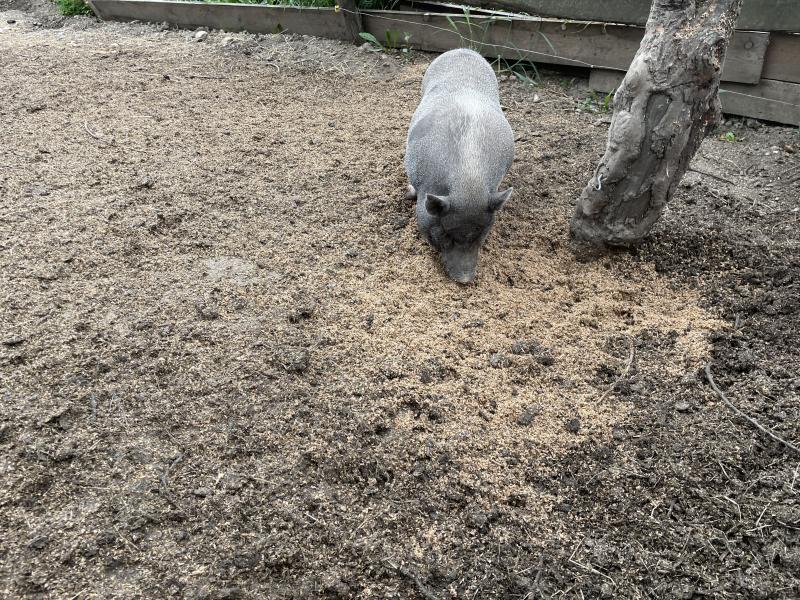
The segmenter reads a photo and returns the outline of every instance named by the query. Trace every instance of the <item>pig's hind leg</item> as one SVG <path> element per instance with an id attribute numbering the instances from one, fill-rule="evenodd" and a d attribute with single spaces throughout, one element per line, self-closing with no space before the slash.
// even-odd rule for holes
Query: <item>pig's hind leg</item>
<path id="1" fill-rule="evenodd" d="M 409 184 L 404 195 L 405 200 L 416 200 L 417 194 L 416 190 L 413 186 Z"/>

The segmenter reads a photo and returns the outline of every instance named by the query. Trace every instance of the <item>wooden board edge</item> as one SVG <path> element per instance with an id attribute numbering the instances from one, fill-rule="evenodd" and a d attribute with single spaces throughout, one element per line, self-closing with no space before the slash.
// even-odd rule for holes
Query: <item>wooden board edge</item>
<path id="1" fill-rule="evenodd" d="M 480 47 L 494 57 L 506 54 L 518 54 L 520 58 L 542 64 L 568 65 L 589 68 L 627 69 L 645 32 L 642 28 L 598 23 L 576 24 L 558 20 L 491 16 L 474 16 L 468 24 L 471 32 L 476 27 L 493 36 Z M 137 20 L 157 23 L 167 21 L 182 27 L 207 27 L 232 31 L 250 31 L 254 33 L 272 33 L 286 31 L 341 40 L 359 39 L 348 28 L 343 16 L 331 8 L 275 6 L 155 0 L 93 0 L 94 9 L 106 20 Z M 447 14 L 398 11 L 361 11 L 363 28 L 380 40 L 386 39 L 386 30 L 416 28 L 416 39 L 411 42 L 412 47 L 429 51 L 444 51 L 465 45 L 464 35 L 448 31 L 455 20 Z M 729 53 L 729 59 L 723 72 L 723 80 L 755 84 L 760 80 L 770 35 L 756 32 L 735 32 L 739 38 L 736 51 Z M 572 53 L 551 51 L 545 47 L 537 34 L 547 27 L 550 37 L 584 36 L 593 43 L 594 55 L 572 38 L 564 43 L 580 50 Z M 512 31 L 523 31 L 522 41 L 513 48 L 504 42 L 503 35 L 512 35 Z"/>
<path id="2" fill-rule="evenodd" d="M 469 28 L 473 31 L 480 31 L 481 42 L 478 50 L 484 55 L 495 58 L 499 55 L 545 64 L 567 65 L 588 68 L 605 66 L 612 69 L 626 69 L 638 49 L 645 30 L 640 27 L 599 23 L 576 23 L 553 18 L 492 16 L 472 15 L 469 20 Z M 417 49 L 440 52 L 464 45 L 465 37 L 456 32 L 460 39 L 457 45 L 452 39 L 452 23 L 462 23 L 467 21 L 447 14 L 400 11 L 362 11 L 365 28 L 379 40 L 384 39 L 386 31 L 414 27 L 418 29 L 410 45 Z M 620 53 L 625 54 L 624 61 L 611 50 L 605 56 L 606 63 L 601 56 L 594 60 L 566 55 L 559 56 L 520 45 L 513 49 L 503 48 L 502 40 L 498 40 L 494 33 L 495 28 L 506 24 L 516 32 L 528 29 L 533 35 L 549 27 L 559 36 L 559 28 L 579 32 L 589 40 L 607 36 L 617 36 Z M 740 83 L 755 84 L 760 81 L 770 37 L 768 33 L 760 32 L 735 31 L 734 51 L 729 52 L 723 72 L 723 80 Z M 429 30 L 420 29 L 429 25 Z"/>
<path id="3" fill-rule="evenodd" d="M 594 22 L 611 22 L 642 26 L 646 24 L 650 12 L 651 0 L 605 0 L 601 2 L 596 0 L 472 0 L 471 4 L 483 8 L 540 15 L 577 21 Z M 800 32 L 800 12 L 797 8 L 795 0 L 746 0 L 736 25 L 737 30 L 781 31 Z"/>
<path id="4" fill-rule="evenodd" d="M 777 33 L 771 34 L 769 47 L 767 49 L 762 77 L 766 79 L 800 83 L 800 34 Z"/>
<path id="5" fill-rule="evenodd" d="M 762 79 L 758 85 L 751 86 L 746 84 L 722 83 L 720 90 L 720 97 L 725 114 L 754 118 L 786 125 L 800 126 L 800 83 L 796 83 Z M 593 69 L 590 75 L 589 86 L 592 90 L 602 93 L 609 93 L 616 90 L 624 77 L 625 72 L 600 69 Z"/>
<path id="6" fill-rule="evenodd" d="M 92 0 L 101 19 L 113 21 L 140 21 L 154 23 L 166 22 L 185 28 L 203 27 L 231 31 L 243 31 L 266 34 L 284 32 L 342 40 L 352 40 L 343 17 L 334 8 L 252 5 L 254 4 L 212 3 L 192 1 L 136 0 Z"/>

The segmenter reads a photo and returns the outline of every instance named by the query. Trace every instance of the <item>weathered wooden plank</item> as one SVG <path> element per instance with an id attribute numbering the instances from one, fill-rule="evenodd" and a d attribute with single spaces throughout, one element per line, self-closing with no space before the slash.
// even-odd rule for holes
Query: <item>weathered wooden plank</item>
<path id="1" fill-rule="evenodd" d="M 567 22 L 553 19 L 489 16 L 472 16 L 468 19 L 450 15 L 394 11 L 362 11 L 362 27 L 378 39 L 408 39 L 411 46 L 420 50 L 445 51 L 456 47 L 470 46 L 487 56 L 529 60 L 540 63 L 627 70 L 645 33 L 641 27 Z M 332 9 L 234 4 L 218 4 L 153 0 L 93 0 L 94 6 L 102 18 L 116 20 L 166 21 L 184 27 L 202 26 L 231 31 L 247 30 L 256 33 L 284 31 L 345 40 L 353 40 L 351 26 Z M 744 83 L 757 83 L 761 76 L 770 34 L 738 31 L 731 42 L 722 80 Z"/>
<path id="2" fill-rule="evenodd" d="M 589 80 L 589 87 L 595 91 L 605 93 L 615 92 L 622 81 L 626 73 L 621 71 L 601 69 L 592 69 Z"/>
<path id="3" fill-rule="evenodd" d="M 611 22 L 636 25 L 646 25 L 652 0 L 470 0 L 470 4 L 477 6 L 573 20 Z M 745 0 L 740 17 L 737 23 L 737 29 L 744 30 L 773 31 L 800 31 L 800 3 L 796 0 Z"/>
<path id="4" fill-rule="evenodd" d="M 627 70 L 639 46 L 644 33 L 644 28 L 617 25 L 570 23 L 555 19 L 472 16 L 468 18 L 440 14 L 391 11 L 364 11 L 363 17 L 364 28 L 380 40 L 385 39 L 388 30 L 394 38 L 403 39 L 407 33 L 410 45 L 416 49 L 432 51 L 444 51 L 461 46 L 469 46 L 489 57 L 501 57 L 513 60 L 528 60 L 538 63 Z M 736 32 L 731 42 L 723 71 L 723 80 L 755 84 L 761 79 L 764 58 L 769 42 L 769 34 L 754 32 Z"/>
<path id="5" fill-rule="evenodd" d="M 723 83 L 720 89 L 720 98 L 724 113 L 761 119 L 786 124 L 800 126 L 800 84 L 763 79 L 758 85 L 750 85 L 731 83 Z M 591 72 L 589 84 L 591 88 L 599 92 L 606 93 L 616 90 L 625 74 L 621 72 L 595 69 Z"/>
<path id="6" fill-rule="evenodd" d="M 771 34 L 770 41 L 765 57 L 762 78 L 789 82 L 800 83 L 800 34 Z"/>
<path id="7" fill-rule="evenodd" d="M 730 114 L 750 117 L 792 125 L 800 127 L 800 84 L 763 79 L 758 86 L 729 83 L 723 84 L 720 91 L 720 97 L 724 112 Z"/>
<path id="8" fill-rule="evenodd" d="M 722 81 L 737 82 L 752 84 L 756 83 L 761 79 L 765 61 L 765 57 L 770 41 L 770 34 L 747 31 L 735 31 L 730 41 L 723 68 Z"/>
<path id="9" fill-rule="evenodd" d="M 158 22 L 166 21 L 184 28 L 206 27 L 228 31 L 248 31 L 254 33 L 275 33 L 283 31 L 344 40 L 351 39 L 351 35 L 343 18 L 331 8 L 302 8 L 283 6 L 269 6 L 238 4 L 219 4 L 196 2 L 179 2 L 155 0 L 91 0 L 96 11 L 104 20 Z"/>

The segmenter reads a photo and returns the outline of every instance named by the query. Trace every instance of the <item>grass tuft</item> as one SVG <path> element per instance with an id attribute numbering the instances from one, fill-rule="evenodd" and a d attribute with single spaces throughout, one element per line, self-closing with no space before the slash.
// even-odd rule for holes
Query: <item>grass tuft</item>
<path id="1" fill-rule="evenodd" d="M 61 14 L 68 16 L 84 15 L 93 16 L 94 14 L 91 8 L 82 0 L 55 0 Z"/>

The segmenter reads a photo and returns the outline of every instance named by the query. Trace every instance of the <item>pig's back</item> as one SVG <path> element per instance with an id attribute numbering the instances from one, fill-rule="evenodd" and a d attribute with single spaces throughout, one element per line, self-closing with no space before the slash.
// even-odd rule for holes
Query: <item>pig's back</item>
<path id="1" fill-rule="evenodd" d="M 456 49 L 444 53 L 435 59 L 429 66 L 424 76 L 422 84 L 422 92 L 423 100 L 435 96 L 446 95 L 468 90 L 483 97 L 488 102 L 496 102 L 499 108 L 499 91 L 496 76 L 491 66 L 480 54 L 468 49 Z"/>
<path id="2" fill-rule="evenodd" d="M 487 182 L 490 187 L 498 184 L 510 166 L 513 159 L 514 149 L 513 133 L 498 102 L 490 102 L 470 88 L 454 92 L 427 97 L 419 107 L 412 120 L 407 142 L 406 167 L 413 186 L 417 187 L 425 182 L 434 181 L 443 185 L 452 178 L 477 177 Z"/>

